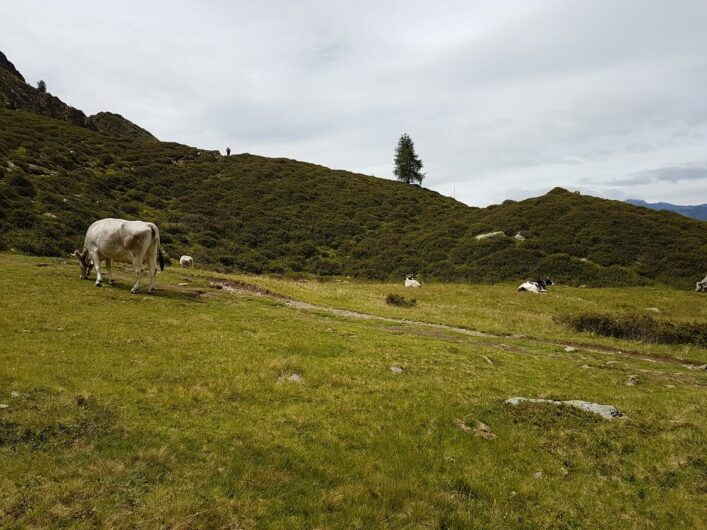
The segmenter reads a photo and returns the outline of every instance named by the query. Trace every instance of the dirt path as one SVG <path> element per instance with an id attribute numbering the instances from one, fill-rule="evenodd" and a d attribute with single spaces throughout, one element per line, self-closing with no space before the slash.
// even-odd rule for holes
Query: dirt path
<path id="1" fill-rule="evenodd" d="M 663 363 L 677 365 L 693 370 L 702 368 L 695 363 L 675 358 L 602 346 L 573 342 L 555 341 L 521 335 L 499 335 L 476 331 L 454 326 L 414 320 L 402 319 L 346 310 L 299 301 L 260 287 L 245 282 L 220 279 L 211 279 L 211 285 L 231 293 L 262 296 L 278 300 L 288 307 L 293 309 L 316 312 L 352 319 L 371 320 L 410 326 L 418 326 L 430 329 L 455 333 L 469 336 L 495 339 L 499 341 L 520 340 L 563 348 L 570 347 L 587 352 L 597 353 L 637 359 L 655 363 Z M 673 374 L 683 380 L 688 379 L 697 384 L 702 385 L 699 381 L 683 374 Z M 504 343 L 505 348 L 513 348 Z"/>

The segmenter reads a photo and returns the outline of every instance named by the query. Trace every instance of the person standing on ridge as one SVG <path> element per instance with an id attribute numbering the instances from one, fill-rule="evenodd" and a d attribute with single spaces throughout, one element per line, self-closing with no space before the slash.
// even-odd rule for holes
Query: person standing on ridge
<path id="1" fill-rule="evenodd" d="M 231 150 L 229 146 L 228 148 L 227 146 L 226 151 L 227 156 L 230 156 Z"/>

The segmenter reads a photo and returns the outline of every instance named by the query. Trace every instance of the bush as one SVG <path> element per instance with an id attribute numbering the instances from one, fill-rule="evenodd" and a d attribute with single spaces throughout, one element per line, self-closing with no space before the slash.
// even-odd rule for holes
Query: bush
<path id="1" fill-rule="evenodd" d="M 396 294 L 391 293 L 386 296 L 386 303 L 390 305 L 394 305 L 402 307 L 414 307 L 417 303 L 416 299 L 408 299 L 403 296 Z"/>
<path id="2" fill-rule="evenodd" d="M 559 323 L 581 332 L 589 332 L 609 337 L 615 338 L 666 344 L 693 344 L 699 346 L 707 346 L 707 327 L 702 323 L 695 322 L 683 323 L 676 323 L 665 320 L 658 320 L 648 315 L 633 313 L 618 315 L 591 313 L 583 313 L 581 314 L 559 316 L 555 320 Z"/>

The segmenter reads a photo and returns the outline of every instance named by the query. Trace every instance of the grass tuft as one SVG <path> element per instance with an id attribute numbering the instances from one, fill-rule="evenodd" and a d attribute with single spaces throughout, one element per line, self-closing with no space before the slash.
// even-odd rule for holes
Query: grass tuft
<path id="1" fill-rule="evenodd" d="M 401 295 L 391 293 L 386 296 L 386 303 L 389 305 L 394 305 L 402 307 L 415 307 L 417 303 L 417 299 L 409 299 Z"/>
<path id="2" fill-rule="evenodd" d="M 697 322 L 685 322 L 677 323 L 667 320 L 659 320 L 647 315 L 635 313 L 621 314 L 582 313 L 556 317 L 556 322 L 564 324 L 577 331 L 594 333 L 600 335 L 615 338 L 666 344 L 693 344 L 699 346 L 707 346 L 707 329 L 704 325 Z"/>

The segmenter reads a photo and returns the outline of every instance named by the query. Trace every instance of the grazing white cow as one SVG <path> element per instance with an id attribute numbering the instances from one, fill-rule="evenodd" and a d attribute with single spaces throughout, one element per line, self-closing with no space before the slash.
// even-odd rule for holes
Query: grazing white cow
<path id="1" fill-rule="evenodd" d="M 696 287 L 695 291 L 698 292 L 707 292 L 707 276 L 705 276 L 705 277 L 702 281 L 696 282 Z"/>
<path id="2" fill-rule="evenodd" d="M 82 279 L 88 279 L 92 268 L 95 266 L 97 276 L 96 281 L 96 287 L 102 286 L 102 278 L 100 268 L 100 261 L 105 259 L 110 285 L 115 283 L 111 269 L 112 261 L 116 260 L 133 264 L 136 275 L 136 281 L 130 292 L 134 293 L 138 292 L 144 263 L 148 265 L 150 273 L 150 285 L 148 291 L 152 292 L 155 287 L 155 280 L 157 269 L 157 260 L 159 259 L 160 270 L 164 270 L 164 258 L 160 248 L 160 241 L 158 228 L 154 223 L 107 218 L 95 222 L 88 228 L 85 238 L 83 252 L 75 251 L 72 255 L 78 258 Z"/>
<path id="3" fill-rule="evenodd" d="M 420 282 L 414 279 L 410 273 L 406 277 L 404 285 L 407 287 L 416 288 L 420 288 L 421 286 Z"/>
<path id="4" fill-rule="evenodd" d="M 193 259 L 192 257 L 187 255 L 182 255 L 184 256 L 181 256 L 179 261 L 181 266 L 184 268 L 189 268 L 193 267 Z"/>

